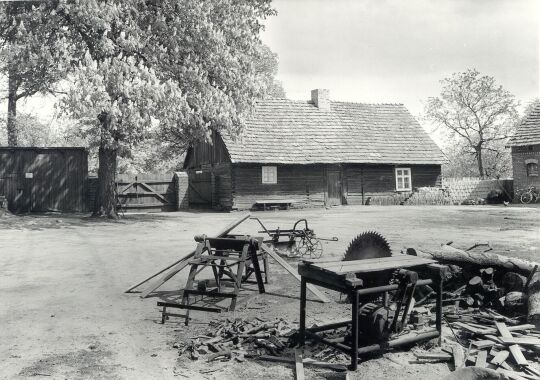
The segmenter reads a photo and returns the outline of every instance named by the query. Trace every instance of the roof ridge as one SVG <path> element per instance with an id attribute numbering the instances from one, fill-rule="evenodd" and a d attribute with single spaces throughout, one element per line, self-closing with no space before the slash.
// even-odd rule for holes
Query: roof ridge
<path id="1" fill-rule="evenodd" d="M 396 103 L 390 102 L 388 103 L 384 102 L 378 103 L 380 102 L 363 102 L 343 101 L 332 101 L 331 99 L 331 103 L 341 103 L 346 104 L 365 105 L 385 105 L 400 106 L 404 106 L 404 104 L 402 103 Z"/>

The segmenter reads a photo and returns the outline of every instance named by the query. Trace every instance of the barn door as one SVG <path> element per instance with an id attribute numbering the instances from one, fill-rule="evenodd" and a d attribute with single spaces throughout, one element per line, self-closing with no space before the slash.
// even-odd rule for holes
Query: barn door
<path id="1" fill-rule="evenodd" d="M 193 172 L 189 174 L 189 187 L 188 191 L 189 201 L 190 207 L 199 208 L 212 208 L 212 180 L 210 172 Z"/>
<path id="2" fill-rule="evenodd" d="M 31 189 L 27 185 L 24 178 L 24 175 L 14 174 L 8 174 L 1 178 L 0 179 L 0 195 L 5 196 L 8 202 L 8 209 L 14 213 L 22 213 L 30 211 L 31 203 Z"/>
<path id="3" fill-rule="evenodd" d="M 327 168 L 326 172 L 327 188 L 326 206 L 342 205 L 342 197 L 341 174 L 341 168 Z"/>

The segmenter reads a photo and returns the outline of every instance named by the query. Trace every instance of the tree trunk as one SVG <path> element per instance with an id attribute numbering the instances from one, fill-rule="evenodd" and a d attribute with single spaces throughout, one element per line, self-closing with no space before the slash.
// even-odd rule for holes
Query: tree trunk
<path id="1" fill-rule="evenodd" d="M 432 258 L 442 263 L 453 264 L 464 267 L 491 267 L 506 271 L 516 272 L 528 277 L 532 272 L 538 263 L 533 262 L 517 258 L 508 257 L 492 253 L 477 253 L 465 251 L 444 244 L 439 251 L 418 251 L 410 248 L 406 250 L 408 254 L 416 254 L 420 256 Z M 528 320 L 540 328 L 540 268 L 533 276 L 531 281 L 526 290 L 528 295 Z"/>
<path id="2" fill-rule="evenodd" d="M 100 120 L 102 128 L 102 133 L 98 156 L 99 160 L 98 173 L 98 186 L 95 200 L 93 216 L 104 216 L 116 219 L 118 216 L 116 206 L 116 176 L 118 149 L 115 142 L 111 143 L 111 139 L 108 132 L 110 127 L 110 119 L 108 115 L 100 115 Z"/>
<path id="3" fill-rule="evenodd" d="M 7 128 L 8 146 L 18 146 L 18 140 L 17 125 L 16 116 L 17 90 L 17 86 L 14 69 L 10 67 L 8 71 L 8 101 L 7 124 Z"/>
<path id="4" fill-rule="evenodd" d="M 485 176 L 484 170 L 482 158 L 482 149 L 481 147 L 477 147 L 476 150 L 476 154 L 478 169 L 480 178 L 484 178 L 484 174 Z"/>

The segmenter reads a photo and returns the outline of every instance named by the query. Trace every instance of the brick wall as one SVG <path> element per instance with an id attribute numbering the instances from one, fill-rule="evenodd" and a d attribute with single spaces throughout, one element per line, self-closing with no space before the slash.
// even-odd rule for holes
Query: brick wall
<path id="1" fill-rule="evenodd" d="M 174 176 L 176 196 L 176 210 L 184 210 L 189 208 L 189 204 L 188 191 L 189 185 L 188 176 L 186 172 L 175 172 Z"/>
<path id="2" fill-rule="evenodd" d="M 526 160 L 536 159 L 540 164 L 540 145 L 533 145 L 527 146 L 512 147 L 512 162 L 513 166 L 514 188 L 515 190 L 524 189 L 530 186 L 534 186 L 540 189 L 540 176 L 527 176 L 526 165 Z M 516 194 L 519 193 L 515 191 Z"/>

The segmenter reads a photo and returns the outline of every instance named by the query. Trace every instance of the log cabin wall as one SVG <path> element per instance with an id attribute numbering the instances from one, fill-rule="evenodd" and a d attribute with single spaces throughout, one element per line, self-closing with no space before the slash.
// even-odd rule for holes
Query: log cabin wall
<path id="1" fill-rule="evenodd" d="M 440 165 L 378 165 L 356 164 L 351 164 L 344 167 L 344 195 L 346 204 L 355 205 L 360 205 L 365 204 L 368 198 L 374 199 L 383 198 L 396 197 L 397 194 L 396 189 L 395 168 L 404 167 L 411 169 L 412 185 L 413 188 L 435 186 L 441 173 L 441 169 Z M 411 192 L 400 192 L 405 197 Z"/>
<path id="2" fill-rule="evenodd" d="M 233 187 L 233 209 L 251 209 L 257 200 L 295 200 L 293 207 L 299 208 L 304 207 L 321 207 L 325 205 L 326 181 L 325 165 L 318 164 L 310 165 L 252 164 L 234 164 L 232 169 Z M 262 166 L 277 166 L 277 184 L 262 184 Z"/>

